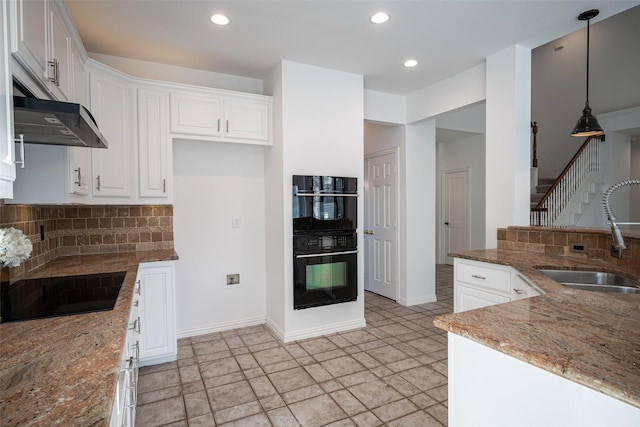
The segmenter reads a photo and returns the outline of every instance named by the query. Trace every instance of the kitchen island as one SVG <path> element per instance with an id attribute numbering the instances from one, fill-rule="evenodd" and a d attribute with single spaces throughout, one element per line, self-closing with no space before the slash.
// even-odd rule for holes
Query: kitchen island
<path id="1" fill-rule="evenodd" d="M 96 255 L 60 257 L 28 273 L 25 279 L 126 271 L 126 275 L 113 310 L 0 324 L 0 417 L 2 426 L 107 426 L 110 422 L 131 304 L 139 264 L 145 262 L 173 260 L 178 259 L 177 254 L 172 250 L 165 250 Z"/>
<path id="2" fill-rule="evenodd" d="M 512 266 L 543 291 L 544 295 L 435 318 L 435 325 L 449 332 L 449 421 L 452 426 L 469 425 L 465 417 L 459 418 L 461 401 L 457 393 L 462 383 L 477 391 L 480 382 L 486 400 L 476 392 L 474 398 L 486 403 L 480 407 L 494 425 L 581 425 L 576 417 L 572 424 L 563 423 L 556 415 L 575 415 L 576 411 L 586 414 L 608 408 L 607 424 L 596 424 L 602 421 L 592 420 L 593 425 L 640 425 L 640 294 L 618 294 L 586 291 L 567 288 L 543 275 L 536 269 L 545 268 L 604 270 L 639 279 L 640 271 L 634 265 L 621 267 L 601 259 L 554 256 L 511 249 L 492 249 L 449 254 L 453 257 Z M 582 400 L 582 389 L 571 388 L 571 384 L 586 388 L 586 396 L 595 389 L 594 399 L 606 401 L 599 409 L 583 399 L 576 407 L 574 399 Z M 554 396 L 552 383 L 558 379 L 563 380 L 576 395 Z M 474 425 L 485 425 L 476 406 Z M 475 412 L 465 401 L 465 412 Z M 457 383 L 462 372 L 469 374 Z M 567 407 L 562 398 L 574 404 Z M 544 417 L 532 420 L 536 413 Z M 548 413 L 554 416 L 543 421 Z"/>

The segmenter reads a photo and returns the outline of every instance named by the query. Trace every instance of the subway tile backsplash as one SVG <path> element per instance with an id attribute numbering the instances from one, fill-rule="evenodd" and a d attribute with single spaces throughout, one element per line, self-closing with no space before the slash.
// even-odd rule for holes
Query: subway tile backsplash
<path id="1" fill-rule="evenodd" d="M 14 227 L 23 231 L 33 244 L 32 256 L 20 266 L 12 269 L 11 275 L 16 276 L 40 266 L 59 256 L 127 252 L 150 250 L 173 249 L 173 205 L 167 205 L 93 205 L 89 206 L 85 205 L 7 205 L 0 201 L 0 228 Z M 44 240 L 41 240 L 41 227 L 44 227 Z"/>

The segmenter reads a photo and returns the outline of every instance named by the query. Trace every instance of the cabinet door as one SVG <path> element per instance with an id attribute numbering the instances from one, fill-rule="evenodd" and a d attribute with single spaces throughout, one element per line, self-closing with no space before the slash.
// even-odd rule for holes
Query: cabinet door
<path id="1" fill-rule="evenodd" d="M 139 161 L 139 185 L 140 197 L 168 197 L 168 143 L 166 122 L 168 98 L 165 92 L 140 88 L 137 93 L 138 109 L 138 139 Z"/>
<path id="2" fill-rule="evenodd" d="M 72 96 L 72 89 L 73 81 L 71 77 L 72 64 L 70 60 L 71 43 L 69 34 L 61 14 L 55 5 L 51 4 L 49 8 L 50 38 L 48 57 L 48 65 L 47 69 L 50 91 L 58 100 L 65 101 L 70 101 Z"/>
<path id="3" fill-rule="evenodd" d="M 268 142 L 270 134 L 270 104 L 240 100 L 231 100 L 225 99 L 224 104 L 224 137 L 229 138 L 246 139 L 251 140 Z"/>
<path id="4" fill-rule="evenodd" d="M 171 114 L 171 132 L 179 134 L 207 136 L 222 136 L 221 128 L 222 98 L 210 95 L 203 95 L 173 92 L 170 94 Z"/>
<path id="5" fill-rule="evenodd" d="M 456 313 L 497 304 L 511 301 L 510 298 L 503 296 L 465 286 L 460 285 L 456 282 L 454 296 L 454 310 Z"/>
<path id="6" fill-rule="evenodd" d="M 140 356 L 142 365 L 160 363 L 175 360 L 177 353 L 177 342 L 175 328 L 175 320 L 174 273 L 173 262 L 143 263 L 139 268 L 138 278 L 141 287 L 140 304 L 141 331 L 140 342 Z"/>
<path id="7" fill-rule="evenodd" d="M 98 126 L 108 143 L 108 149 L 92 149 L 92 185 L 94 197 L 122 197 L 129 198 L 131 194 L 131 169 L 133 153 L 133 147 L 131 135 L 131 111 L 129 89 L 127 80 L 95 71 L 90 71 L 90 83 L 91 111 L 97 122 Z"/>
<path id="8" fill-rule="evenodd" d="M 46 81 L 47 75 L 47 35 L 48 23 L 47 2 L 44 0 L 17 0 L 9 2 L 14 9 L 12 12 L 12 51 L 15 58 L 35 76 L 42 82 Z"/>
<path id="9" fill-rule="evenodd" d="M 16 173 L 14 161 L 14 151 L 13 110 L 13 104 L 11 82 L 11 73 L 9 65 L 8 11 L 7 6 L 7 2 L 3 1 L 0 5 L 0 33 L 3 37 L 0 40 L 0 199 L 13 197 L 13 182 L 15 181 Z"/>

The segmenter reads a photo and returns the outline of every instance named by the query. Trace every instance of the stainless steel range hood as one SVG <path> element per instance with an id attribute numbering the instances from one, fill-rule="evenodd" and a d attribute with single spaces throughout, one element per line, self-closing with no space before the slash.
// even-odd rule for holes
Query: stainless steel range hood
<path id="1" fill-rule="evenodd" d="M 14 130 L 16 137 L 22 133 L 25 143 L 98 148 L 108 148 L 107 141 L 100 132 L 94 119 L 88 110 L 79 104 L 19 96 L 14 96 Z"/>

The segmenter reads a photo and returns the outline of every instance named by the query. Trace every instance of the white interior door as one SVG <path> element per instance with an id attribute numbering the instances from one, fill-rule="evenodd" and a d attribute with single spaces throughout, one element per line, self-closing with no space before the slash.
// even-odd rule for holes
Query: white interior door
<path id="1" fill-rule="evenodd" d="M 395 300 L 397 297 L 397 266 L 398 262 L 397 225 L 397 200 L 396 153 L 389 153 L 367 159 L 366 187 L 365 198 L 365 289 Z"/>
<path id="2" fill-rule="evenodd" d="M 469 170 L 462 170 L 444 171 L 444 178 L 443 205 L 443 228 L 445 259 L 446 264 L 453 265 L 453 259 L 447 255 L 449 253 L 469 250 L 469 220 L 470 216 L 469 207 Z"/>

